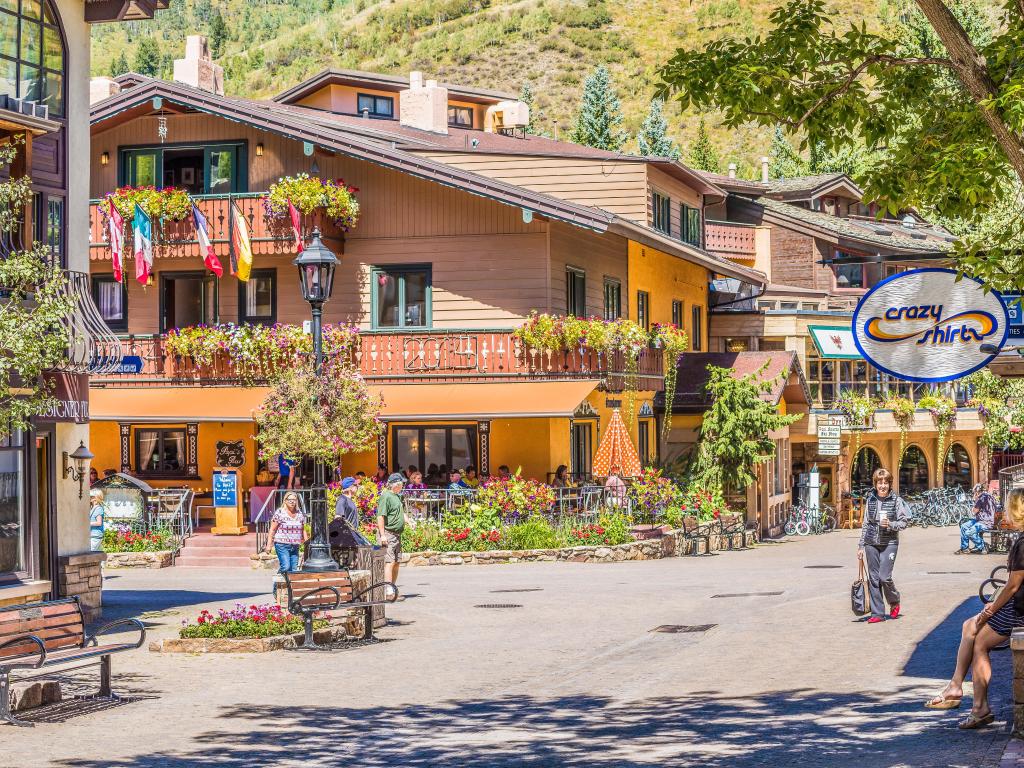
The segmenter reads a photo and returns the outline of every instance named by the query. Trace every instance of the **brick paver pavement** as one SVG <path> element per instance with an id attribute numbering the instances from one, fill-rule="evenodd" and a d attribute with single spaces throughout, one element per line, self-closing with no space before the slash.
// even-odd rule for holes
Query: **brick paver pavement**
<path id="1" fill-rule="evenodd" d="M 904 596 L 904 618 L 872 626 L 851 621 L 848 587 L 855 575 L 856 532 L 847 531 L 708 557 L 602 565 L 556 563 L 405 569 L 399 583 L 409 599 L 389 610 L 395 624 L 380 632 L 385 643 L 328 654 L 278 653 L 261 655 L 197 656 L 159 655 L 142 650 L 114 657 L 115 688 L 135 698 L 117 707 L 65 705 L 41 714 L 33 730 L 0 726 L 0 767 L 71 766 L 78 768 L 308 766 L 700 766 L 738 768 L 773 766 L 882 768 L 943 766 L 997 768 L 1008 739 L 1009 653 L 996 654 L 993 705 L 999 718 L 996 728 L 964 733 L 954 727 L 967 710 L 936 714 L 921 705 L 947 678 L 962 621 L 979 607 L 974 591 L 998 558 L 951 556 L 957 542 L 953 528 L 908 531 L 894 573 Z M 145 614 L 153 636 L 167 636 L 204 606 L 264 600 L 272 575 L 239 571 L 173 570 L 117 573 L 107 583 L 108 616 Z M 655 633 L 659 625 L 716 625 L 703 633 Z M 513 608 L 480 608 L 485 604 L 513 604 Z"/>

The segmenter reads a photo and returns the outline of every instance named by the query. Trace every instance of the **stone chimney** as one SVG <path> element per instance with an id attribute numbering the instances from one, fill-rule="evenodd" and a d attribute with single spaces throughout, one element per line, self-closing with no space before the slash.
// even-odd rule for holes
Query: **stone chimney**
<path id="1" fill-rule="evenodd" d="M 761 157 L 762 175 L 762 182 L 766 182 L 770 181 L 770 173 L 769 169 L 770 163 L 770 158 L 766 156 Z"/>
<path id="2" fill-rule="evenodd" d="M 102 76 L 90 78 L 90 104 L 94 104 L 121 92 L 122 88 L 120 84 L 110 77 Z"/>
<path id="3" fill-rule="evenodd" d="M 735 179 L 737 174 L 737 163 L 729 163 L 728 168 L 728 177 L 731 179 Z"/>
<path id="4" fill-rule="evenodd" d="M 436 80 L 427 80 L 424 85 L 422 72 L 414 71 L 410 73 L 410 88 L 399 93 L 399 109 L 401 125 L 435 133 L 448 134 L 448 93 L 446 88 L 439 86 Z"/>
<path id="5" fill-rule="evenodd" d="M 174 60 L 173 80 L 218 95 L 224 95 L 223 68 L 213 62 L 206 37 L 201 35 L 188 35 L 186 42 L 185 58 Z"/>

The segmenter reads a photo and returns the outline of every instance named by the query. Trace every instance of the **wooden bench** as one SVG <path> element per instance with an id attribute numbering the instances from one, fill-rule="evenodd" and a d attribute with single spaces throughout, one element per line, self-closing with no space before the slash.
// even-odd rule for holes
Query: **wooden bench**
<path id="1" fill-rule="evenodd" d="M 100 682 L 99 697 L 118 698 L 111 690 L 110 655 L 140 647 L 145 639 L 145 627 L 136 619 L 124 619 L 104 624 L 92 635 L 86 635 L 83 614 L 77 596 L 53 601 L 32 603 L 0 608 L 0 718 L 12 724 L 30 726 L 34 724 L 13 718 L 10 709 L 10 675 L 14 670 L 35 669 L 82 661 L 100 665 Z M 117 626 L 128 626 L 140 633 L 136 641 L 100 644 L 98 638 Z"/>
<path id="2" fill-rule="evenodd" d="M 746 548 L 746 527 L 743 518 L 737 514 L 728 514 L 722 515 L 712 524 L 712 531 L 720 537 L 720 541 L 731 551 L 734 547 L 734 539 L 738 535 L 740 539 L 739 548 Z"/>
<path id="3" fill-rule="evenodd" d="M 362 640 L 373 639 L 373 608 L 395 602 L 398 596 L 397 588 L 390 582 L 377 582 L 355 594 L 349 570 L 321 572 L 289 572 L 284 574 L 288 593 L 287 600 L 289 612 L 302 616 L 304 627 L 304 642 L 302 648 L 312 650 L 330 650 L 331 646 L 321 646 L 314 641 L 314 619 L 326 618 L 333 623 L 345 618 L 352 609 L 364 610 Z M 376 589 L 385 589 L 385 600 L 362 599 Z M 390 600 L 387 595 L 388 586 L 391 590 Z"/>

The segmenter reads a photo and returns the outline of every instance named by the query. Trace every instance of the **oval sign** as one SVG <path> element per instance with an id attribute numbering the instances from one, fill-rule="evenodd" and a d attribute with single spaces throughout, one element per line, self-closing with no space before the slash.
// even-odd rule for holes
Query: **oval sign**
<path id="1" fill-rule="evenodd" d="M 861 354 L 878 369 L 899 379 L 918 382 L 945 382 L 965 376 L 985 366 L 998 354 L 1008 335 L 1009 319 L 1005 304 L 997 291 L 984 292 L 982 281 L 967 277 L 957 280 L 957 272 L 949 269 L 927 268 L 912 270 L 894 275 L 880 282 L 861 298 L 853 315 L 854 341 Z"/>

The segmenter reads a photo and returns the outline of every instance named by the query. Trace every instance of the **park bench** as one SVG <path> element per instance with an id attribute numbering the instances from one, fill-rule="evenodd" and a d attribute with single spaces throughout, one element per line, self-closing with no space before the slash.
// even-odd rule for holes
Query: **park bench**
<path id="1" fill-rule="evenodd" d="M 721 515 L 712 525 L 712 532 L 718 535 L 722 543 L 731 551 L 734 547 L 734 538 L 739 535 L 739 548 L 746 548 L 746 527 L 742 516 L 733 514 Z"/>
<path id="2" fill-rule="evenodd" d="M 319 572 L 289 572 L 284 574 L 287 588 L 287 603 L 290 612 L 302 616 L 304 628 L 304 641 L 302 649 L 313 650 L 331 650 L 331 646 L 318 645 L 314 638 L 314 619 L 325 618 L 333 625 L 344 620 L 352 609 L 364 610 L 362 640 L 373 640 L 373 625 L 372 608 L 394 602 L 398 596 L 397 588 L 390 582 L 378 582 L 358 592 L 354 592 L 351 576 L 347 570 Z M 393 590 L 390 599 L 378 600 L 361 599 L 376 589 L 386 589 L 389 585 Z"/>
<path id="3" fill-rule="evenodd" d="M 982 540 L 986 541 L 989 551 L 997 553 L 1000 552 L 1007 552 L 1021 532 L 1007 525 L 1007 521 L 1005 515 L 1001 512 L 997 512 L 995 516 L 993 528 L 981 532 Z"/>
<path id="4" fill-rule="evenodd" d="M 100 665 L 100 685 L 98 697 L 118 699 L 111 689 L 111 673 L 110 658 L 112 654 L 141 647 L 145 639 L 145 626 L 136 619 L 124 619 L 104 624 L 91 635 L 86 635 L 84 617 L 77 596 L 51 601 L 25 604 L 0 608 L 0 718 L 16 725 L 33 725 L 28 722 L 16 719 L 10 712 L 10 676 L 15 670 L 36 669 L 84 661 L 83 666 Z M 119 641 L 101 644 L 98 639 L 113 627 L 126 626 L 139 631 L 139 639 L 132 641 Z"/>
<path id="5" fill-rule="evenodd" d="M 679 534 L 684 542 L 692 542 L 694 546 L 690 554 L 695 555 L 701 555 L 700 546 L 702 540 L 704 543 L 704 553 L 710 554 L 710 531 L 700 523 L 697 517 L 693 516 L 684 516 L 682 522 L 682 527 Z"/>

